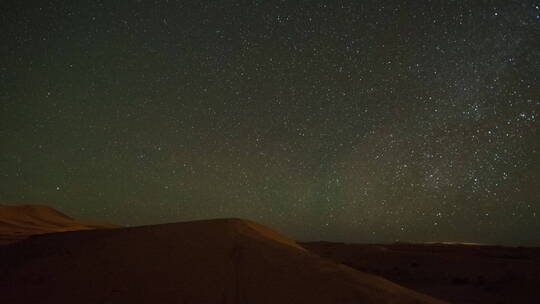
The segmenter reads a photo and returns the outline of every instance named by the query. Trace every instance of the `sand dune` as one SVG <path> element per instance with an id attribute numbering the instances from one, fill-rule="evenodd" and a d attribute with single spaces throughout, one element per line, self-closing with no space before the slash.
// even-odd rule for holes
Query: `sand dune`
<path id="1" fill-rule="evenodd" d="M 419 244 L 407 243 L 385 244 L 351 244 L 327 242 L 301 243 L 306 248 L 318 254 L 361 271 L 370 273 L 384 277 L 403 286 L 455 303 L 471 304 L 498 303 L 539 303 L 536 291 L 540 285 L 540 248 L 524 247 L 482 246 L 472 244 L 450 243 Z"/>
<path id="2" fill-rule="evenodd" d="M 139 227 L 102 230 L 79 231 L 42 235 L 3 247 L 0 251 L 0 294 L 4 303 L 239 303 L 444 303 L 435 299 L 402 287 L 379 277 L 361 272 L 319 257 L 286 237 L 271 229 L 250 221 L 235 219 L 220 219 Z"/>
<path id="3" fill-rule="evenodd" d="M 79 220 L 74 219 L 50 207 L 38 205 L 16 205 L 12 206 L 0 205 L 0 245 L 24 239 L 32 235 L 56 232 L 105 228 L 113 228 L 118 226 L 106 224 L 102 224 L 89 221 Z"/>

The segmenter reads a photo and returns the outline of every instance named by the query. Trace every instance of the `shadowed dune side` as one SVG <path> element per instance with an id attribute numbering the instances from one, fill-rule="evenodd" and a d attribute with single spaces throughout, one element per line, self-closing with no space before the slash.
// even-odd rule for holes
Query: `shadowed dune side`
<path id="1" fill-rule="evenodd" d="M 455 303 L 471 304 L 498 303 L 538 303 L 537 289 L 540 284 L 540 247 L 512 247 L 476 245 L 472 244 L 450 243 L 417 244 L 411 243 L 379 244 L 352 244 L 328 242 L 300 243 L 310 251 L 361 271 L 384 277 L 403 286 Z"/>
<path id="2" fill-rule="evenodd" d="M 92 221 L 76 220 L 50 207 L 38 205 L 13 205 L 15 206 L 0 205 L 0 245 L 15 242 L 27 238 L 32 235 L 68 231 L 93 229 L 114 228 L 119 227 L 114 225 L 97 223 Z"/>
<path id="3" fill-rule="evenodd" d="M 7 303 L 288 303 L 444 303 L 433 298 L 402 287 L 380 277 L 360 272 L 317 256 L 270 228 L 248 221 L 236 219 L 222 219 L 105 230 L 78 231 L 44 235 L 6 246 L 0 253 L 0 293 Z"/>

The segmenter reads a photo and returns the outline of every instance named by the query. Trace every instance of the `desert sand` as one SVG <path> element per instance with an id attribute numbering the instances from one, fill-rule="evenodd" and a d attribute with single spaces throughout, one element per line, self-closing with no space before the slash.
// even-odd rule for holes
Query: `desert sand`
<path id="1" fill-rule="evenodd" d="M 361 271 L 384 277 L 403 286 L 455 303 L 495 304 L 532 303 L 539 303 L 537 291 L 540 284 L 540 248 L 491 246 L 453 243 L 427 244 L 410 244 L 406 243 L 386 244 L 351 244 L 327 242 L 301 243 L 306 248 L 318 254 Z"/>
<path id="2" fill-rule="evenodd" d="M 115 228 L 120 226 L 105 224 L 82 220 L 76 220 L 50 207 L 41 205 L 0 205 L 0 245 L 5 244 L 24 239 L 32 235 L 56 232 L 93 229 L 110 228 Z"/>
<path id="3" fill-rule="evenodd" d="M 294 241 L 269 228 L 250 221 L 237 219 L 210 220 L 127 228 L 75 231 L 37 235 L 24 240 L 0 247 L 0 293 L 3 303 L 255 303 L 444 303 L 436 299 L 400 286 L 378 276 L 365 273 L 320 257 L 299 245 Z"/>

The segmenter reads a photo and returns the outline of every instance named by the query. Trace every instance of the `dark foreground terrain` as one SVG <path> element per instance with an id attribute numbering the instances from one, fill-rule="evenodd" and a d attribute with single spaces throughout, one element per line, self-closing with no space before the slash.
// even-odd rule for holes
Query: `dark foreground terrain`
<path id="1" fill-rule="evenodd" d="M 52 304 L 67 303 L 130 303 L 292 303 L 385 303 L 408 304 L 440 304 L 444 302 L 398 285 L 383 278 L 355 270 L 312 253 L 286 237 L 269 228 L 250 221 L 238 219 L 218 219 L 212 220 L 127 228 L 102 229 L 48 233 L 38 228 L 38 234 L 0 246 L 0 303 L 48 303 Z M 43 208 L 27 208 L 15 213 L 4 212 L 4 233 L 12 235 L 11 226 L 17 232 L 35 232 L 40 223 L 50 227 L 51 211 Z M 30 217 L 23 216 L 26 209 L 31 210 L 33 220 L 27 223 Z"/>
<path id="2" fill-rule="evenodd" d="M 378 245 L 374 244 L 350 244 L 325 242 L 300 243 L 305 248 L 322 256 L 364 272 L 378 275 L 401 285 L 453 303 L 540 303 L 538 294 L 540 286 L 540 248 L 511 247 L 449 244 L 412 244 L 402 243 Z"/>
<path id="3" fill-rule="evenodd" d="M 540 286 L 540 248 L 521 248 L 451 244 L 350 244 L 323 242 L 298 243 L 269 228 L 250 221 L 238 219 L 222 219 L 127 228 L 73 219 L 49 207 L 27 205 L 23 206 L 0 206 L 0 303 L 236 303 L 422 303 L 429 304 L 450 302 L 455 303 L 539 303 L 537 293 Z"/>

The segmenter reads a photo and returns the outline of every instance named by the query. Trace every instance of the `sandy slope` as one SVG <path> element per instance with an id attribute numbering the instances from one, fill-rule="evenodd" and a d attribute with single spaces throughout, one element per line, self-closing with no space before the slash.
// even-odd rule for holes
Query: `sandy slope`
<path id="1" fill-rule="evenodd" d="M 518 303 L 539 303 L 537 291 L 540 284 L 540 248 L 488 246 L 452 243 L 438 244 L 409 244 L 405 243 L 387 244 L 352 244 L 325 242 L 301 243 L 306 248 L 320 255 L 362 271 L 382 276 L 401 285 L 457 304 Z"/>
<path id="2" fill-rule="evenodd" d="M 89 221 L 76 220 L 67 216 L 56 210 L 46 206 L 36 205 L 16 205 L 12 206 L 0 205 L 0 245 L 27 238 L 32 235 L 56 232 L 102 228 L 112 228 L 117 226 L 105 224 L 101 224 Z"/>
<path id="3" fill-rule="evenodd" d="M 0 294 L 4 303 L 237 303 L 441 303 L 437 300 L 404 288 L 379 277 L 363 273 L 319 257 L 271 229 L 249 221 L 234 219 L 224 219 L 105 230 L 78 231 L 43 235 L 3 247 L 0 251 Z"/>

